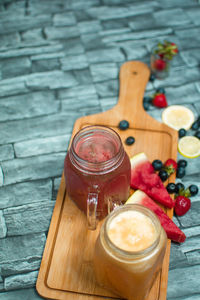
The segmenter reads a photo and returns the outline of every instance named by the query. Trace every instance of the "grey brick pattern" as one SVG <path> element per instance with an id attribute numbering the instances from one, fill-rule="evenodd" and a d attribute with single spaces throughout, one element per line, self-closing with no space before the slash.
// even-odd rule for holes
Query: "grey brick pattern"
<path id="1" fill-rule="evenodd" d="M 130 60 L 139 60 L 149 64 L 150 51 L 157 42 L 166 39 L 177 43 L 181 53 L 173 60 L 169 78 L 149 82 L 144 95 L 152 95 L 157 87 L 165 87 L 169 105 L 184 105 L 192 110 L 197 118 L 200 113 L 200 4 L 198 0 L 154 0 L 150 1 L 122 0 L 2 0 L 0 4 L 0 300 L 19 300 L 23 299 L 36 300 L 42 298 L 36 293 L 35 285 L 52 213 L 60 183 L 64 160 L 75 120 L 82 116 L 104 111 L 113 107 L 117 102 L 119 91 L 118 75 L 121 64 Z M 200 288 L 198 279 L 200 275 L 200 195 L 191 198 L 193 207 L 185 216 L 179 217 L 174 216 L 174 222 L 185 232 L 187 239 L 183 245 L 172 243 L 170 261 L 167 300 L 200 300 Z M 200 188 L 200 159 L 186 159 L 188 163 L 185 177 L 180 181 L 186 185 L 195 184 Z M 147 113 L 162 122 L 161 115 L 163 110 L 151 106 Z M 189 130 L 188 134 L 193 135 L 195 131 Z M 178 159 L 184 158 L 178 153 Z"/>

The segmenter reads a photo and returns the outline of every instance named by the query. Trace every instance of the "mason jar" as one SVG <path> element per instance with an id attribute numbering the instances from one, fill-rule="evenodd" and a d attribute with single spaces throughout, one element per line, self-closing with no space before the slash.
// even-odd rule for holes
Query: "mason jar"
<path id="1" fill-rule="evenodd" d="M 97 281 L 101 287 L 108 289 L 118 296 L 131 300 L 144 300 L 151 288 L 157 275 L 161 269 L 165 252 L 167 240 L 166 234 L 161 225 L 159 220 L 155 214 L 147 208 L 137 204 L 128 204 L 118 208 L 111 213 L 104 221 L 95 245 L 94 256 L 94 268 Z"/>
<path id="2" fill-rule="evenodd" d="M 130 160 L 123 147 L 120 137 L 115 131 L 108 127 L 102 126 L 87 126 L 79 131 L 74 137 L 70 148 L 66 156 L 64 164 L 64 172 L 67 192 L 69 196 L 86 215 L 88 220 L 88 226 L 91 230 L 96 228 L 97 220 L 103 218 L 117 206 L 125 202 L 129 196 L 131 171 Z"/>

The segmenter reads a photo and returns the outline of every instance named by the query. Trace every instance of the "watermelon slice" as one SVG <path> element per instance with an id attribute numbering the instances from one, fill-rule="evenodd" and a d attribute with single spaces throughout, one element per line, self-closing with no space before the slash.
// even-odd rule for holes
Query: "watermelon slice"
<path id="1" fill-rule="evenodd" d="M 157 205 L 154 201 L 143 192 L 139 190 L 136 191 L 136 192 L 132 194 L 126 202 L 126 204 L 134 203 L 136 204 L 140 204 L 148 208 L 154 212 L 157 216 L 159 218 L 160 222 L 166 233 L 168 238 L 176 242 L 177 242 L 181 243 L 185 241 L 186 237 L 185 235 L 177 226 L 166 214 L 162 209 L 162 208 Z"/>
<path id="2" fill-rule="evenodd" d="M 169 208 L 173 208 L 175 203 L 172 199 L 163 184 L 158 174 L 156 174 L 152 165 L 149 161 L 145 153 L 140 153 L 135 156 L 131 158 L 131 187 L 134 189 L 139 189 L 146 193 L 149 196 L 160 203 Z"/>

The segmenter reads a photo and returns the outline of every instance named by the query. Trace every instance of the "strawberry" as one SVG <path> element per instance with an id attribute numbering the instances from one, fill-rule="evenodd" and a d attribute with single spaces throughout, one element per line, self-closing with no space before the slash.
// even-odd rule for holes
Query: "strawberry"
<path id="1" fill-rule="evenodd" d="M 171 47 L 172 45 L 171 50 L 174 56 L 175 55 L 178 53 L 178 49 L 176 44 L 175 43 L 171 43 Z"/>
<path id="2" fill-rule="evenodd" d="M 167 107 L 168 105 L 167 100 L 165 94 L 160 93 L 156 93 L 158 94 L 155 94 L 152 102 L 154 106 L 161 108 Z"/>
<path id="3" fill-rule="evenodd" d="M 177 195 L 175 204 L 174 208 L 176 215 L 181 216 L 182 216 L 189 210 L 191 206 L 191 202 L 190 199 L 184 196 L 178 196 Z"/>
<path id="4" fill-rule="evenodd" d="M 154 68 L 159 71 L 163 71 L 166 67 L 166 63 L 163 59 L 159 58 L 161 59 L 156 59 L 154 62 Z M 161 58 L 161 55 L 160 56 Z"/>
<path id="5" fill-rule="evenodd" d="M 168 159 L 164 164 L 164 170 L 166 170 L 168 174 L 169 175 L 173 174 L 177 169 L 177 162 L 172 159 Z"/>

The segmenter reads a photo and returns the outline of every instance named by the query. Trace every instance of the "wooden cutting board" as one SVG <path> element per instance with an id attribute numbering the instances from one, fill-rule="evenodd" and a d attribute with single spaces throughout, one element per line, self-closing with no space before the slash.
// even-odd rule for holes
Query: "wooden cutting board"
<path id="1" fill-rule="evenodd" d="M 95 280 L 92 261 L 95 241 L 100 229 L 101 223 L 99 223 L 96 231 L 88 231 L 86 224 L 86 217 L 69 198 L 65 189 L 64 175 L 62 178 L 51 222 L 39 273 L 36 287 L 39 294 L 43 297 L 51 299 L 84 300 L 99 299 L 117 299 L 115 295 L 99 287 Z M 113 108 L 103 113 L 82 117 L 75 122 L 72 137 L 80 129 L 88 125 L 105 125 L 114 129 L 120 135 L 126 151 L 130 157 L 140 152 L 145 152 L 151 161 L 158 158 L 164 161 L 170 157 L 176 160 L 178 136 L 176 131 L 157 121 L 147 114 L 143 108 L 143 97 L 146 85 L 149 79 L 150 72 L 148 67 L 144 63 L 136 61 L 131 61 L 122 65 L 120 72 L 120 91 L 118 104 Z M 168 245 L 162 269 L 151 290 L 147 300 L 166 300 L 169 259 L 170 253 L 170 242 L 168 239 Z M 129 121 L 130 127 L 124 131 L 118 130 L 118 124 L 123 119 Z M 124 142 L 127 136 L 135 136 L 135 143 L 128 147 Z M 172 218 L 173 211 L 167 209 L 167 214 Z M 170 182 L 175 181 L 175 176 L 171 175 Z"/>

